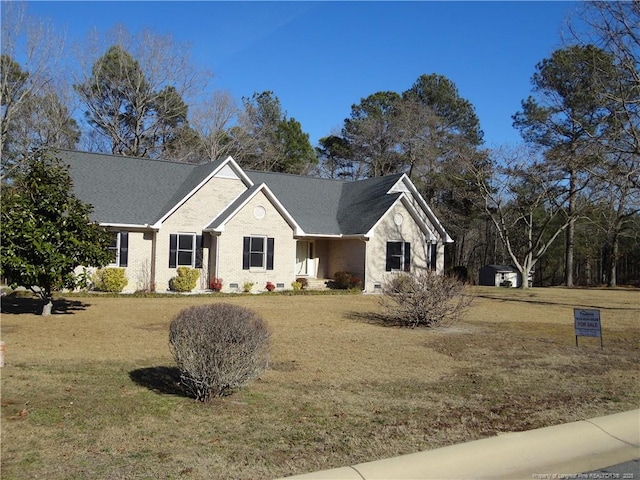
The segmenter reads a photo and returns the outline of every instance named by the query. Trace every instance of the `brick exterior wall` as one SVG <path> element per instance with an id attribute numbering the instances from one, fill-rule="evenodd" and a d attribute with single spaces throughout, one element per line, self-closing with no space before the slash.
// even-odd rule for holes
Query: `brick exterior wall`
<path id="1" fill-rule="evenodd" d="M 284 284 L 284 289 L 292 289 L 291 284 L 295 279 L 295 267 L 296 241 L 293 237 L 293 229 L 280 214 L 275 207 L 263 193 L 259 191 L 226 225 L 224 231 L 215 239 L 218 243 L 218 263 L 212 272 L 217 271 L 217 276 L 223 279 L 223 292 L 242 291 L 244 282 L 251 282 L 255 284 L 252 291 L 264 291 L 267 282 Z M 274 238 L 274 270 L 258 269 L 243 270 L 243 240 L 244 236 L 258 236 Z M 255 209 L 261 207 L 265 210 L 263 218 L 257 218 L 254 214 Z M 234 283 L 238 285 L 237 289 L 229 286 Z"/>
<path id="2" fill-rule="evenodd" d="M 169 268 L 170 235 L 181 233 L 203 234 L 202 230 L 226 207 L 247 188 L 240 179 L 220 178 L 212 178 L 164 221 L 156 236 L 155 260 L 154 265 L 156 291 L 161 292 L 168 290 L 170 279 L 177 275 L 177 268 Z M 209 275 L 208 262 L 210 247 L 206 234 L 202 236 L 204 241 L 203 258 L 203 268 L 200 272 L 200 277 L 197 289 L 204 289 L 208 287 Z"/>
<path id="3" fill-rule="evenodd" d="M 128 279 L 128 283 L 123 292 L 131 293 L 149 288 L 152 288 L 151 282 L 152 282 L 151 270 L 152 264 L 151 260 L 153 245 L 153 232 L 141 232 L 129 231 L 128 236 L 128 265 L 125 269 L 125 273 Z"/>
<path id="4" fill-rule="evenodd" d="M 329 278 L 333 278 L 334 274 L 339 271 L 347 271 L 363 280 L 365 276 L 366 243 L 364 240 L 352 239 L 341 239 L 339 240 L 331 240 L 328 245 L 328 249 L 327 270 Z"/>
<path id="5" fill-rule="evenodd" d="M 412 271 L 429 268 L 429 239 L 419 228 L 408 209 L 399 201 L 383 218 L 376 227 L 367 245 L 367 253 L 366 270 L 364 278 L 365 285 L 365 292 L 372 293 L 377 292 L 375 285 L 384 283 L 394 272 L 386 272 L 386 245 L 388 241 L 396 241 L 409 242 L 411 246 L 411 267 Z M 436 271 L 442 273 L 444 265 L 444 246 L 440 240 L 437 247 L 438 252 Z M 402 218 L 402 222 L 398 225 L 396 220 Z M 431 222 L 423 218 L 429 226 Z M 433 231 L 437 234 L 436 230 L 432 227 Z"/>

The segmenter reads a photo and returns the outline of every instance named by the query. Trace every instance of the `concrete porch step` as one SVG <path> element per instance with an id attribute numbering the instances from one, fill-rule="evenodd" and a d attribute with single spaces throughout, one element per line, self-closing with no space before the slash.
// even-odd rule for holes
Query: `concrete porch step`
<path id="1" fill-rule="evenodd" d="M 307 278 L 307 286 L 306 288 L 310 290 L 321 290 L 328 289 L 327 283 L 331 281 L 331 279 L 313 278 Z"/>

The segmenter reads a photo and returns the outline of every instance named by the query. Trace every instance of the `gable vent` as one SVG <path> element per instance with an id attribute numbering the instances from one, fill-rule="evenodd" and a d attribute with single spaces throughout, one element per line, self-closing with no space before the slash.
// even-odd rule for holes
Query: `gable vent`
<path id="1" fill-rule="evenodd" d="M 215 174 L 215 178 L 238 179 L 240 178 L 238 176 L 231 166 L 227 164 L 222 168 Z"/>
<path id="2" fill-rule="evenodd" d="M 408 187 L 403 180 L 404 177 L 397 181 L 393 186 L 387 193 L 387 194 L 400 193 L 410 193 L 410 191 Z"/>

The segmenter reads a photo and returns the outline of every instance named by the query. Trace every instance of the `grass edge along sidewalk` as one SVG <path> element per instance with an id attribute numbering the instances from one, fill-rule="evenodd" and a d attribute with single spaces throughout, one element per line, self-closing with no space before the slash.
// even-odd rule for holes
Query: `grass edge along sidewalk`
<path id="1" fill-rule="evenodd" d="M 341 468 L 288 477 L 289 480 L 318 480 L 339 479 L 344 480 L 419 479 L 509 479 L 598 478 L 597 474 L 582 473 L 637 459 L 640 455 L 640 409 L 621 413 L 523 432 L 510 433 L 490 438 L 418 453 Z"/>

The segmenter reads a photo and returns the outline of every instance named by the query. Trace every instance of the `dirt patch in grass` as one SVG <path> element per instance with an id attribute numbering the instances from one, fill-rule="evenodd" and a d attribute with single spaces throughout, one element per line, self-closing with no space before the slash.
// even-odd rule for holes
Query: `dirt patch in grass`
<path id="1" fill-rule="evenodd" d="M 495 435 L 501 432 L 524 430 L 633 409 L 640 405 L 640 297 L 635 290 L 534 289 L 528 291 L 476 288 L 478 296 L 463 322 L 436 330 L 383 327 L 374 321 L 379 312 L 376 296 L 283 296 L 271 295 L 151 298 L 71 297 L 82 306 L 47 319 L 30 313 L 3 313 L 2 338 L 7 344 L 6 365 L 2 370 L 2 477 L 8 479 L 46 478 L 115 479 L 122 478 L 265 479 L 379 459 Z M 216 301 L 237 303 L 260 312 L 272 329 L 271 368 L 258 381 L 230 396 L 202 405 L 188 398 L 177 384 L 178 374 L 168 349 L 168 324 L 181 308 Z M 604 350 L 598 340 L 581 337 L 576 349 L 573 328 L 573 307 L 601 308 Z"/>

